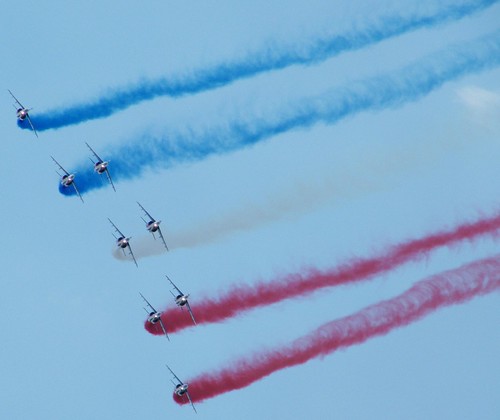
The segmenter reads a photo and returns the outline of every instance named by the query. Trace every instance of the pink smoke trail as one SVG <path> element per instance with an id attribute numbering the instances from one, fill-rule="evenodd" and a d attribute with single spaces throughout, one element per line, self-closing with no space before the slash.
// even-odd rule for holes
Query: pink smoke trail
<path id="1" fill-rule="evenodd" d="M 302 273 L 291 274 L 270 282 L 260 282 L 253 285 L 235 285 L 217 297 L 206 297 L 197 302 L 190 302 L 198 324 L 219 322 L 254 308 L 265 306 L 287 299 L 306 295 L 322 288 L 349 284 L 359 282 L 393 269 L 411 260 L 418 260 L 437 248 L 445 246 L 451 246 L 465 240 L 471 241 L 487 235 L 493 236 L 497 235 L 500 224 L 500 214 L 494 217 L 484 218 L 472 222 L 460 224 L 449 230 L 442 230 L 423 237 L 419 239 L 406 241 L 391 247 L 381 255 L 362 259 L 353 259 L 344 263 L 337 267 L 323 272 L 313 269 L 309 269 Z M 173 333 L 194 325 L 187 311 L 181 311 L 177 308 L 172 308 L 163 312 L 161 318 L 169 333 Z M 148 332 L 157 335 L 163 335 L 162 331 L 158 324 L 153 325 L 145 321 L 145 327 Z"/>
<path id="2" fill-rule="evenodd" d="M 219 371 L 201 374 L 189 381 L 189 392 L 193 402 L 199 402 L 219 395 L 223 393 L 243 388 L 279 370 L 304 363 L 315 357 L 328 355 L 337 350 L 362 343 L 371 338 L 387 334 L 394 329 L 405 326 L 443 307 L 464 302 L 478 296 L 500 289 L 500 255 L 492 258 L 482 260 L 422 280 L 400 295 L 367 307 L 354 314 L 325 324 L 308 334 L 283 347 L 260 353 L 231 362 Z M 186 403 L 174 393 L 174 400 L 180 404 Z"/>

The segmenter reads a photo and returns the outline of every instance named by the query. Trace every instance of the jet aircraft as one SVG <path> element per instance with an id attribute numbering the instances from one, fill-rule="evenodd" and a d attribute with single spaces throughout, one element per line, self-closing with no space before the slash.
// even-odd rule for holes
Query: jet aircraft
<path id="1" fill-rule="evenodd" d="M 96 161 L 95 162 L 90 158 L 89 158 L 92 162 L 94 165 L 94 171 L 98 174 L 100 175 L 105 172 L 109 182 L 116 193 L 115 185 L 114 187 L 114 185 L 109 171 L 108 166 L 110 162 L 109 161 L 105 161 L 98 156 L 96 152 L 92 149 L 90 145 L 86 142 L 86 144 L 95 157 Z"/>
<path id="2" fill-rule="evenodd" d="M 51 156 L 52 159 L 56 164 L 64 173 L 64 175 L 58 174 L 61 178 L 61 184 L 65 187 L 73 186 L 77 194 L 81 200 L 83 203 L 84 201 L 78 189 L 74 180 L 75 179 L 75 175 L 74 173 L 70 173 L 63 168 L 55 159 L 55 158 Z"/>
<path id="3" fill-rule="evenodd" d="M 196 325 L 196 323 L 192 310 L 188 301 L 189 294 L 185 294 L 180 291 L 180 290 L 172 281 L 168 276 L 166 276 L 169 281 L 177 292 L 177 296 L 171 291 L 172 294 L 175 300 L 176 305 L 183 309 L 184 306 L 187 306 L 189 312 L 194 324 Z"/>
<path id="4" fill-rule="evenodd" d="M 115 229 L 116 231 L 119 235 L 119 237 L 113 234 L 116 240 L 116 245 L 120 248 L 121 248 L 125 256 L 125 248 L 127 248 L 128 247 L 130 255 L 131 255 L 133 259 L 136 266 L 138 267 L 138 265 L 130 245 L 130 241 L 131 237 L 125 237 L 125 236 L 116 226 L 112 221 L 108 218 L 109 221 Z"/>
<path id="5" fill-rule="evenodd" d="M 156 238 L 154 234 L 157 231 L 167 251 L 169 250 L 161 231 L 160 226 L 161 220 L 155 220 L 145 209 L 138 201 L 137 203 L 139 206 L 144 212 L 146 216 L 150 219 L 150 221 L 146 221 L 145 219 L 141 217 L 144 222 L 145 222 L 147 230 L 152 233 L 153 236 L 156 240 Z"/>
<path id="6" fill-rule="evenodd" d="M 37 131 L 36 130 L 29 115 L 29 112 L 32 108 L 29 109 L 23 106 L 10 90 L 8 90 L 11 95 L 17 104 L 17 107 L 15 104 L 14 107 L 16 110 L 16 112 L 18 120 L 23 121 L 27 119 L 29 124 L 31 127 L 35 135 L 38 137 Z"/>
<path id="7" fill-rule="evenodd" d="M 144 308 L 148 314 L 148 318 L 147 321 L 152 324 L 154 325 L 159 322 L 164 334 L 169 341 L 169 337 L 166 329 L 161 318 L 162 312 L 158 312 L 140 292 L 141 296 L 146 303 L 149 307 L 151 311 L 149 311 L 145 308 Z"/>
<path id="8" fill-rule="evenodd" d="M 174 384 L 175 388 L 174 393 L 182 398 L 185 394 L 186 395 L 194 411 L 197 413 L 197 412 L 188 391 L 188 385 L 187 383 L 183 383 L 171 369 L 167 364 L 166 366 L 177 381 L 177 385 L 173 380 L 172 383 Z"/>

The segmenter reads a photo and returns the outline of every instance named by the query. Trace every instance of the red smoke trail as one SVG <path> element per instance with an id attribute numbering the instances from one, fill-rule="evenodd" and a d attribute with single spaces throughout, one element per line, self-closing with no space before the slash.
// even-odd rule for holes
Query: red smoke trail
<path id="1" fill-rule="evenodd" d="M 459 225 L 450 230 L 444 230 L 416 240 L 407 241 L 392 247 L 382 255 L 370 258 L 350 260 L 333 269 L 323 272 L 311 269 L 303 273 L 291 274 L 279 279 L 268 283 L 260 282 L 250 286 L 246 285 L 234 285 L 217 298 L 203 298 L 191 305 L 198 324 L 219 322 L 254 308 L 271 304 L 286 299 L 305 295 L 321 288 L 347 284 L 361 281 L 395 268 L 406 262 L 424 257 L 431 251 L 442 246 L 450 246 L 465 240 L 471 241 L 485 235 L 495 235 L 500 227 L 500 215 L 497 216 Z M 183 329 L 194 325 L 187 311 L 181 311 L 177 308 L 171 308 L 162 313 L 162 320 L 170 334 Z M 145 321 L 145 327 L 148 332 L 157 335 L 163 334 L 159 324 L 154 325 Z"/>
<path id="2" fill-rule="evenodd" d="M 327 323 L 310 333 L 283 347 L 261 353 L 255 353 L 251 356 L 231 362 L 227 368 L 210 373 L 202 374 L 188 382 L 190 396 L 195 403 L 227 392 L 245 387 L 279 370 L 304 363 L 315 357 L 327 355 L 339 349 L 362 343 L 370 338 L 387 334 L 393 329 L 407 325 L 443 307 L 463 302 L 475 297 L 500 289 L 500 255 L 493 258 L 481 260 L 431 277 L 417 283 L 399 296 L 370 306 L 352 315 Z M 174 400 L 180 404 L 186 403 L 174 394 Z"/>

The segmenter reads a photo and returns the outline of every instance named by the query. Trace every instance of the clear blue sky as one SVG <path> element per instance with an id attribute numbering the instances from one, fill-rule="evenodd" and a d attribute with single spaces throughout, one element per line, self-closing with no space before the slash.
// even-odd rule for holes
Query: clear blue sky
<path id="1" fill-rule="evenodd" d="M 167 130 L 201 130 L 241 116 L 257 120 L 305 97 L 399 68 L 436 50 L 499 30 L 500 4 L 457 22 L 416 31 L 306 67 L 298 66 L 250 78 L 219 89 L 177 99 L 161 98 L 134 106 L 111 117 L 40 134 L 40 139 L 17 127 L 8 88 L 35 113 L 93 98 L 114 87 L 125 86 L 144 77 L 180 75 L 275 44 L 300 45 L 318 36 L 363 27 L 384 14 L 406 15 L 436 8 L 438 1 L 370 1 L 247 2 L 117 2 L 113 0 L 72 5 L 62 1 L 32 2 L 2 7 L 0 79 L 5 93 L 0 96 L 2 137 L 1 194 L 2 269 L 0 370 L 2 394 L 1 419 L 81 419 L 194 418 L 194 411 L 174 404 L 167 362 L 182 379 L 216 368 L 253 351 L 286 343 L 322 324 L 399 293 L 421 278 L 499 252 L 498 243 L 488 240 L 435 253 L 422 263 L 412 264 L 359 286 L 325 291 L 306 299 L 284 302 L 219 325 L 201 326 L 172 336 L 170 343 L 146 333 L 140 291 L 159 309 L 174 306 L 164 274 L 168 274 L 183 291 L 191 293 L 194 312 L 196 300 L 236 283 L 267 279 L 308 266 L 327 268 L 351 256 L 370 254 L 392 243 L 500 209 L 500 68 L 472 74 L 452 82 L 418 101 L 375 112 L 365 112 L 331 125 L 321 124 L 280 134 L 253 147 L 164 170 L 150 171 L 140 178 L 85 195 L 85 203 L 60 195 L 52 155 L 68 170 L 88 157 L 85 140 L 100 154 L 148 133 L 159 136 Z M 304 418 L 393 419 L 494 419 L 499 417 L 500 362 L 499 297 L 497 293 L 438 313 L 387 336 L 275 374 L 240 391 L 229 393 L 198 405 L 199 416 L 208 419 Z M 114 241 L 107 216 L 138 245 L 149 243 L 136 200 L 160 220 L 172 252 L 139 259 L 139 268 L 113 257 Z"/>

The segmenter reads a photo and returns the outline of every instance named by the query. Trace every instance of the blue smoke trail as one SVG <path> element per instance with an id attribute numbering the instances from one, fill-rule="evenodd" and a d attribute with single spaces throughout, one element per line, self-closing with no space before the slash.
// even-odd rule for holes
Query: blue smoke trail
<path id="1" fill-rule="evenodd" d="M 311 40 L 303 45 L 281 45 L 265 48 L 257 52 L 232 61 L 220 63 L 210 67 L 196 71 L 191 76 L 176 76 L 138 82 L 133 85 L 115 89 L 90 102 L 77 104 L 64 108 L 58 108 L 31 116 L 37 131 L 59 128 L 95 119 L 104 118 L 138 103 L 161 96 L 179 97 L 184 95 L 193 94 L 227 85 L 237 80 L 247 78 L 261 73 L 284 68 L 293 65 L 304 65 L 316 63 L 344 52 L 359 49 L 407 32 L 456 20 L 485 9 L 498 2 L 500 0 L 470 0 L 460 4 L 445 5 L 430 15 L 412 14 L 405 16 L 387 16 L 364 28 L 336 35 L 330 35 Z M 26 122 L 18 122 L 21 128 L 30 128 Z"/>
<path id="2" fill-rule="evenodd" d="M 199 132 L 171 132 L 159 138 L 155 138 L 146 135 L 114 150 L 109 158 L 112 162 L 110 169 L 115 180 L 123 180 L 137 178 L 147 169 L 167 168 L 179 162 L 200 160 L 212 154 L 229 152 L 258 142 L 298 127 L 309 127 L 319 122 L 333 124 L 346 117 L 368 110 L 377 110 L 397 106 L 418 99 L 440 87 L 445 83 L 471 73 L 494 67 L 500 64 L 500 30 L 461 46 L 456 46 L 431 55 L 398 71 L 353 83 L 346 87 L 333 90 L 321 95 L 300 100 L 275 115 L 257 120 L 233 120 L 226 125 Z M 84 165 L 80 165 L 76 181 L 81 193 L 106 185 Z M 61 187 L 60 191 L 67 195 L 74 195 L 74 189 Z"/>

